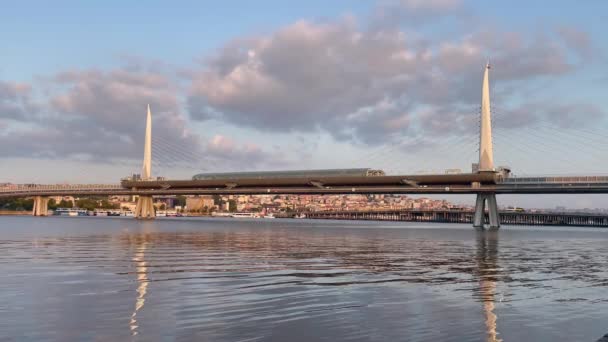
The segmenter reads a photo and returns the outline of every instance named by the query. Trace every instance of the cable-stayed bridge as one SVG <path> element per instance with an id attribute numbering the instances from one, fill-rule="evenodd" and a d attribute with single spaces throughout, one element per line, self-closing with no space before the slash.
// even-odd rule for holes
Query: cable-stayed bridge
<path id="1" fill-rule="evenodd" d="M 271 179 L 252 186 L 247 184 L 248 179 L 231 179 L 228 185 L 215 182 L 211 184 L 199 181 L 184 180 L 148 181 L 126 181 L 120 184 L 23 185 L 17 185 L 0 189 L 0 197 L 39 196 L 52 196 L 69 195 L 73 196 L 138 195 L 201 195 L 292 194 L 472 194 L 489 192 L 499 194 L 561 194 L 576 193 L 581 194 L 608 193 L 608 176 L 546 177 L 515 177 L 484 183 L 478 188 L 462 183 L 437 175 L 437 179 L 440 183 L 433 181 L 432 175 L 424 175 L 430 181 L 422 181 L 418 184 L 412 185 L 412 180 L 419 176 L 380 176 L 376 179 L 359 178 L 355 177 L 343 179 L 299 177 L 295 179 L 297 184 L 287 184 L 277 185 Z M 461 179 L 478 180 L 487 180 L 487 177 L 474 177 L 474 175 L 463 174 Z M 235 182 L 242 181 L 241 186 L 234 186 Z"/>
<path id="2" fill-rule="evenodd" d="M 171 195 L 235 195 L 244 194 L 255 195 L 296 194 L 477 194 L 474 226 L 483 228 L 487 208 L 490 227 L 499 227 L 496 194 L 573 194 L 608 193 L 608 176 L 571 176 L 511 177 L 508 170 L 495 167 L 489 83 L 490 66 L 486 65 L 483 76 L 481 109 L 479 124 L 478 151 L 467 151 L 478 153 L 479 159 L 476 170 L 470 173 L 444 174 L 408 174 L 386 175 L 319 174 L 313 170 L 307 173 L 276 176 L 276 172 L 265 175 L 245 173 L 217 174 L 211 178 L 180 180 L 153 180 L 152 175 L 152 150 L 155 146 L 168 162 L 178 164 L 184 160 L 195 162 L 197 158 L 177 148 L 157 143 L 153 146 L 150 108 L 148 108 L 144 149 L 144 160 L 140 179 L 125 179 L 118 184 L 16 185 L 0 188 L 0 197 L 35 197 L 33 215 L 46 216 L 49 196 L 71 195 L 76 196 L 113 195 L 139 195 L 136 213 L 137 218 L 155 218 L 152 196 Z M 534 148 L 542 153 L 550 153 L 552 148 L 532 132 L 526 132 L 535 141 Z M 395 144 L 364 158 L 371 163 L 380 156 L 403 145 Z M 600 138 L 591 131 L 585 131 L 582 144 L 587 146 Z M 456 154 L 466 144 L 466 140 L 448 145 L 449 152 Z M 559 140 L 564 134 L 553 126 L 542 128 L 553 131 Z M 566 165 L 570 162 L 568 156 L 558 156 Z M 419 144 L 420 138 L 405 142 L 411 145 Z M 526 155 L 528 151 L 523 148 L 519 154 Z M 520 148 L 515 144 L 506 144 L 512 148 Z M 498 138 L 505 138 L 500 132 Z"/>

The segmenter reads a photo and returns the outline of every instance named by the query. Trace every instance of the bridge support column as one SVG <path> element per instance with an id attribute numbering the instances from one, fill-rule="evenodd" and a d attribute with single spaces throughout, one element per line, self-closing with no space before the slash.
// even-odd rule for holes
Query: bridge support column
<path id="1" fill-rule="evenodd" d="M 475 211 L 474 218 L 474 228 L 484 228 L 486 203 L 487 202 L 488 211 L 489 215 L 489 228 L 499 228 L 500 226 L 498 210 L 496 196 L 494 193 L 478 193 L 477 195 Z"/>
<path id="2" fill-rule="evenodd" d="M 153 204 L 153 200 L 152 196 L 140 196 L 137 201 L 135 213 L 135 217 L 138 219 L 155 219 L 155 209 Z"/>
<path id="3" fill-rule="evenodd" d="M 34 199 L 32 214 L 34 216 L 47 216 L 48 214 L 48 206 L 49 198 L 44 196 L 35 196 Z"/>

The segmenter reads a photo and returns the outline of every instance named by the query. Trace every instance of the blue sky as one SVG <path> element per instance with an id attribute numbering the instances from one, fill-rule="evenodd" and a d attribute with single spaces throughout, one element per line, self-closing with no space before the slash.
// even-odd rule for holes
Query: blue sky
<path id="1" fill-rule="evenodd" d="M 218 47 L 231 38 L 256 32 L 267 32 L 301 19 L 320 20 L 331 20 L 344 15 L 367 16 L 380 1 L 348 1 L 344 0 L 326 1 L 313 0 L 288 3 L 275 0 L 264 0 L 252 2 L 234 0 L 224 1 L 149 1 L 145 3 L 116 1 L 91 2 L 73 1 L 55 1 L 51 4 L 42 5 L 40 1 L 25 1 L 6 3 L 0 15 L 0 20 L 4 29 L 0 32 L 0 39 L 4 42 L 2 76 L 7 78 L 29 80 L 38 73 L 44 74 L 61 69 L 77 67 L 105 67 L 115 65 L 118 57 L 125 55 L 136 55 L 178 64 L 186 64 Z M 606 10 L 607 5 L 600 0 L 586 2 L 584 6 L 568 1 L 552 1 L 549 7 L 544 0 L 502 2 L 472 1 L 464 3 L 479 16 L 486 16 L 485 23 L 524 32 L 533 33 L 538 27 L 568 24 L 582 28 L 591 35 L 599 46 L 606 46 L 608 40 L 602 20 L 594 20 L 592 16 Z M 427 31 L 433 31 L 432 23 Z"/>
<path id="2" fill-rule="evenodd" d="M 491 77 L 494 106 L 495 158 L 498 165 L 510 165 L 516 174 L 607 173 L 608 131 L 605 124 L 606 52 L 608 41 L 605 26 L 598 14 L 608 13 L 605 1 L 588 1 L 582 6 L 570 1 L 523 1 L 501 2 L 444 0 L 412 0 L 338 1 L 223 1 L 139 2 L 23 1 L 5 4 L 0 14 L 0 131 L 0 153 L 4 154 L 0 180 L 16 182 L 112 181 L 139 169 L 145 105 L 151 103 L 154 117 L 155 173 L 173 178 L 188 177 L 199 170 L 217 171 L 371 166 L 394 173 L 441 172 L 448 167 L 468 170 L 477 157 L 477 115 L 483 63 L 489 58 L 493 66 Z M 542 199 L 550 206 L 573 202 L 578 206 L 604 206 L 602 197 L 568 199 Z M 535 205 L 533 198 L 509 199 L 514 204 Z"/>
<path id="3" fill-rule="evenodd" d="M 299 3 L 288 4 L 283 1 L 258 1 L 252 2 L 231 0 L 227 1 L 185 1 L 179 2 L 157 1 L 139 2 L 105 1 L 101 2 L 57 1 L 53 5 L 41 6 L 39 1 L 21 1 L 10 4 L 0 14 L 0 19 L 6 29 L 0 33 L 1 41 L 12 42 L 5 49 L 6 64 L 16 67 L 2 68 L 3 76 L 29 80 L 33 73 L 47 73 L 61 69 L 77 67 L 106 67 L 116 64 L 116 59 L 124 55 L 135 55 L 177 64 L 186 64 L 219 46 L 233 37 L 254 32 L 269 31 L 302 18 L 333 18 L 346 13 L 363 13 L 371 7 L 374 2 L 356 1 L 303 1 Z"/>

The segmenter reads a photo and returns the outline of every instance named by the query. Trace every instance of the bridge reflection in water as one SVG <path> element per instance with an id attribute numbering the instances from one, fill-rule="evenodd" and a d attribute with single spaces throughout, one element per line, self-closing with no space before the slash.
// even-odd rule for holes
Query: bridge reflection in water
<path id="1" fill-rule="evenodd" d="M 431 286 L 446 284 L 474 284 L 471 297 L 482 305 L 478 322 L 484 326 L 487 342 L 501 342 L 497 328 L 498 317 L 496 313 L 497 283 L 501 278 L 498 256 L 499 234 L 497 230 L 476 230 L 474 245 L 461 245 L 463 254 L 452 260 L 453 254 L 440 255 L 444 242 L 432 242 L 422 243 L 411 240 L 392 241 L 368 237 L 347 235 L 337 238 L 307 233 L 278 231 L 271 235 L 268 231 L 254 232 L 186 232 L 178 233 L 156 232 L 145 229 L 141 232 L 122 235 L 120 240 L 133 251 L 131 274 L 135 276 L 136 283 L 134 308 L 130 317 L 129 326 L 132 336 L 141 335 L 141 313 L 146 303 L 146 298 L 150 293 L 149 283 L 162 274 L 181 273 L 185 279 L 220 279 L 238 277 L 243 281 L 264 277 L 278 278 L 274 284 L 287 284 L 301 285 L 305 288 L 313 286 L 364 286 L 375 283 L 427 284 Z M 172 260 L 169 269 L 158 266 L 167 262 L 157 258 L 167 251 L 177 249 L 179 255 L 188 255 L 194 260 Z M 240 284 L 227 303 L 228 307 L 239 306 L 239 289 L 261 286 L 255 283 L 247 285 Z M 203 316 L 213 316 L 226 313 L 211 310 Z M 213 288 L 214 296 L 231 289 Z M 458 271 L 454 278 L 445 278 L 445 272 Z M 201 293 L 201 306 L 208 294 Z M 291 309 L 288 304 L 284 310 L 298 310 L 297 305 Z M 264 260 L 263 264 L 256 262 L 257 258 Z M 181 276 L 170 277 L 178 280 Z M 249 261 L 242 260 L 246 256 Z"/>
<path id="2" fill-rule="evenodd" d="M 135 272 L 137 283 L 137 288 L 136 290 L 137 294 L 133 311 L 130 318 L 129 325 L 132 336 L 138 335 L 139 324 L 137 315 L 144 307 L 150 279 L 148 277 L 148 263 L 145 258 L 148 246 L 153 237 L 150 233 L 149 224 L 143 223 L 145 224 L 144 228 L 145 232 L 133 236 L 129 236 L 129 239 L 134 238 L 134 242 L 135 252 L 132 260 L 135 266 Z"/>
<path id="3" fill-rule="evenodd" d="M 133 259 L 136 265 L 137 284 L 138 284 L 137 291 L 136 289 L 137 295 L 134 311 L 133 312 L 129 323 L 132 334 L 134 336 L 138 334 L 138 328 L 137 315 L 140 310 L 144 307 L 145 301 L 145 297 L 147 293 L 148 283 L 149 280 L 147 274 L 147 264 L 144 259 L 147 246 L 148 242 L 144 241 L 138 249 Z"/>
<path id="4" fill-rule="evenodd" d="M 498 249 L 498 231 L 494 230 L 485 231 L 483 230 L 477 230 L 477 252 L 476 256 L 477 266 L 476 275 L 479 280 L 479 291 L 478 295 L 482 301 L 485 318 L 485 322 L 487 333 L 487 342 L 501 342 L 502 340 L 498 338 L 497 325 L 497 316 L 495 312 L 496 283 L 498 279 L 499 266 L 497 261 Z"/>

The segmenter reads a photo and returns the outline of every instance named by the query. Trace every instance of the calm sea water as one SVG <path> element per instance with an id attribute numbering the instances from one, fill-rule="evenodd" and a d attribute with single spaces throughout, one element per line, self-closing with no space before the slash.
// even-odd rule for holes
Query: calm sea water
<path id="1" fill-rule="evenodd" d="M 577 228 L 541 228 L 505 227 L 497 232 L 479 232 L 466 225 L 288 220 L 204 219 L 160 219 L 145 222 L 122 218 L 0 217 L 0 340 L 123 341 L 133 340 L 152 341 L 463 341 L 595 341 L 608 331 L 608 230 Z"/>

